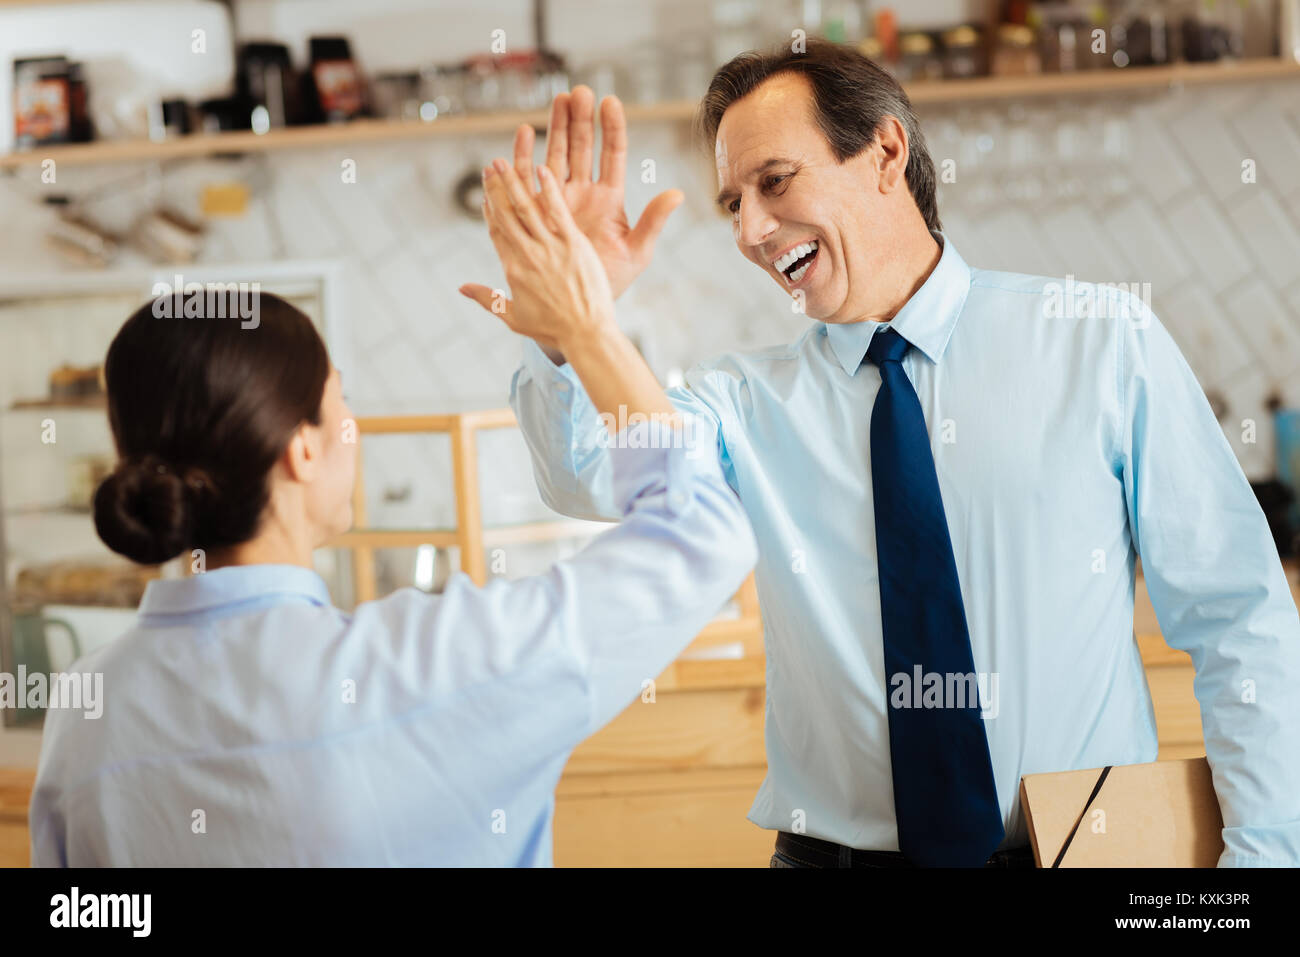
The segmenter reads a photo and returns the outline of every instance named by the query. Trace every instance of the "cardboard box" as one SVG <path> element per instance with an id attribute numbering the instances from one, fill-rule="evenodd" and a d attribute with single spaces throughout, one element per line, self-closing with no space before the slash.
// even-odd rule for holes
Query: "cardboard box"
<path id="1" fill-rule="evenodd" d="M 1215 867 L 1223 850 L 1221 815 L 1208 762 L 1200 758 L 1022 776 L 1020 796 L 1037 867 Z"/>

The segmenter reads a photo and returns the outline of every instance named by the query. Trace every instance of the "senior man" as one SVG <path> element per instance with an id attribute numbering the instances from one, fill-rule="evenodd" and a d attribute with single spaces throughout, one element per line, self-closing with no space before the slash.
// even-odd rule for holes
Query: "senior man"
<path id="1" fill-rule="evenodd" d="M 700 127 L 715 149 L 720 204 L 733 218 L 736 247 L 815 320 L 796 342 L 756 352 L 727 354 L 694 367 L 671 399 L 718 426 L 717 457 L 756 530 L 761 555 L 756 574 L 767 649 L 766 774 L 748 819 L 778 833 L 771 866 L 1032 866 L 1017 785 L 1022 774 L 1154 761 L 1158 750 L 1152 703 L 1132 625 L 1137 557 L 1166 640 L 1194 661 L 1206 747 L 1224 823 L 1220 866 L 1300 865 L 1300 622 L 1265 518 L 1190 368 L 1158 319 L 1140 298 L 1112 288 L 1066 285 L 1051 278 L 973 268 L 940 229 L 933 165 L 912 107 L 895 79 L 849 48 L 810 41 L 805 52 L 744 53 L 719 69 L 700 108 Z M 655 238 L 681 194 L 665 192 L 632 228 L 623 211 L 626 126 L 617 100 L 604 101 L 600 181 L 591 180 L 594 130 L 592 94 L 581 86 L 553 104 L 546 159 L 619 294 L 649 262 Z M 545 502 L 568 515 L 616 519 L 601 422 L 572 372 L 549 343 L 529 344 L 511 392 Z M 532 133 L 524 127 L 516 137 L 516 174 L 532 183 Z M 464 292 L 491 309 L 491 291 L 476 285 Z"/>

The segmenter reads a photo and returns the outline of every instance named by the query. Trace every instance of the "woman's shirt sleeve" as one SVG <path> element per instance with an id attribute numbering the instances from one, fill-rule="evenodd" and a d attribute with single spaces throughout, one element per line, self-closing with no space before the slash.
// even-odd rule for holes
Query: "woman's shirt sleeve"
<path id="1" fill-rule="evenodd" d="M 514 580 L 496 579 L 480 589 L 464 574 L 455 574 L 440 597 L 427 596 L 409 589 L 358 609 L 358 618 L 381 615 L 391 642 L 392 666 L 426 694 L 483 702 L 483 707 L 528 714 L 541 739 L 571 748 L 614 718 L 641 693 L 645 681 L 655 679 L 718 612 L 743 581 L 756 562 L 756 545 L 743 508 L 719 472 L 716 425 L 704 417 L 685 416 L 686 426 L 677 430 L 654 421 L 634 424 L 608 439 L 614 498 L 624 517 L 619 525 L 595 539 L 577 555 L 536 576 Z M 512 689 L 510 700 L 490 701 L 493 687 Z M 586 713 L 576 721 L 572 708 L 579 703 Z M 573 741 L 557 742 L 555 735 L 575 736 Z"/>

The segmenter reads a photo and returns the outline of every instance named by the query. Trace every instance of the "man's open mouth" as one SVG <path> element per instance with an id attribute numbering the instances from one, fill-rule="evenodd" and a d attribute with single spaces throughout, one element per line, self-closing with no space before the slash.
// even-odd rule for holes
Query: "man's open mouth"
<path id="1" fill-rule="evenodd" d="M 796 285 L 805 275 L 817 256 L 819 246 L 817 240 L 813 240 L 795 247 L 777 259 L 773 265 L 785 278 L 788 285 Z"/>

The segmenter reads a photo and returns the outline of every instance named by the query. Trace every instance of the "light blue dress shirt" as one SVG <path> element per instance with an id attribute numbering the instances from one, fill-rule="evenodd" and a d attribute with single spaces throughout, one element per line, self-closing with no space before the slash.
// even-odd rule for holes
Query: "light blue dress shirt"
<path id="1" fill-rule="evenodd" d="M 742 508 L 719 474 L 716 457 L 695 455 L 651 426 L 624 447 L 611 448 L 613 503 L 625 521 L 543 575 L 477 587 L 461 573 L 437 596 L 407 588 L 345 614 L 331 606 L 324 580 L 307 568 L 279 565 L 225 567 L 184 579 L 149 583 L 136 626 L 119 640 L 78 661 L 73 670 L 103 674 L 103 715 L 90 721 L 77 711 L 49 711 L 30 813 L 33 865 L 551 865 L 554 790 L 571 750 L 634 701 L 735 592 L 755 562 L 755 543 Z"/>
<path id="2" fill-rule="evenodd" d="M 1132 626 L 1137 556 L 1166 641 L 1193 658 L 1206 747 L 1224 822 L 1222 865 L 1300 865 L 1300 620 L 1264 516 L 1192 372 L 1162 324 L 1138 297 L 1126 291 L 970 267 L 940 232 L 943 251 L 934 271 L 889 324 L 913 345 L 903 363 L 925 413 L 964 599 L 975 667 L 990 680 L 985 722 L 1008 848 L 1028 843 L 1018 788 L 1021 775 L 1155 761 L 1158 747 L 1152 702 Z M 767 773 L 748 816 L 754 823 L 864 849 L 897 850 L 873 512 L 868 425 L 881 376 L 863 357 L 879 323 L 815 324 L 795 343 L 748 354 L 728 354 L 693 368 L 672 401 L 718 424 L 718 459 L 752 520 L 761 550 L 756 578 L 765 628 Z M 595 413 L 568 365 L 557 368 L 530 342 L 511 391 L 545 502 L 562 513 L 592 518 L 614 515 L 610 460 L 600 446 Z"/>

